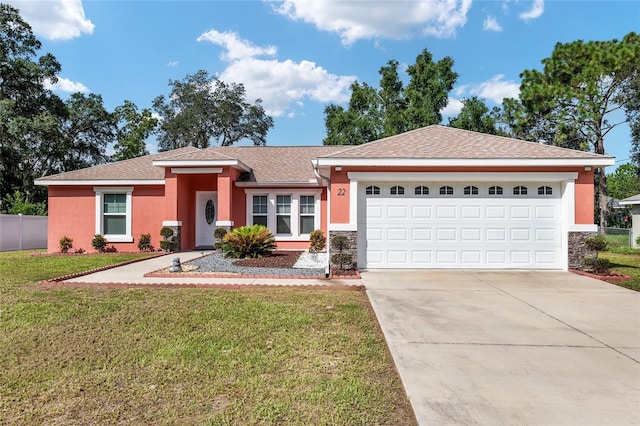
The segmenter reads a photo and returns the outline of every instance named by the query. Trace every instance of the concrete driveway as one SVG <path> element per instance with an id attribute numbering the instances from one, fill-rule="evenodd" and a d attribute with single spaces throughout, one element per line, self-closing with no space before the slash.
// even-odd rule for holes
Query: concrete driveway
<path id="1" fill-rule="evenodd" d="M 420 424 L 546 424 L 572 424 L 615 425 L 640 424 L 640 293 L 567 272 L 551 271 L 517 271 L 369 270 L 360 274 Z"/>

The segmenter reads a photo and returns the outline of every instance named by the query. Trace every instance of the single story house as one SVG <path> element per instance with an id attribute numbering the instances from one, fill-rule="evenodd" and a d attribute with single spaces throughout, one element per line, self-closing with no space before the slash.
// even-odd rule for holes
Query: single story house
<path id="1" fill-rule="evenodd" d="M 214 244 L 214 228 L 264 224 L 273 232 L 279 249 L 308 249 L 310 232 L 319 228 L 330 238 L 339 234 L 349 237 L 350 249 L 359 268 L 464 268 L 567 269 L 580 264 L 582 242 L 598 230 L 594 222 L 594 169 L 614 164 L 614 158 L 595 154 L 441 126 L 433 125 L 357 146 L 289 146 L 184 148 L 50 176 L 36 180 L 36 184 L 48 186 L 49 223 L 48 251 L 58 251 L 59 240 L 64 234 L 74 239 L 75 245 L 89 250 L 93 234 L 102 234 L 121 251 L 136 251 L 139 235 L 149 233 L 156 248 L 162 226 L 173 227 L 179 239 L 178 250 L 189 250 Z"/>
<path id="2" fill-rule="evenodd" d="M 631 246 L 634 248 L 640 248 L 640 243 L 639 245 L 637 241 L 640 236 L 640 194 L 635 195 L 619 201 L 619 206 L 631 206 L 632 210 L 632 227 Z"/>

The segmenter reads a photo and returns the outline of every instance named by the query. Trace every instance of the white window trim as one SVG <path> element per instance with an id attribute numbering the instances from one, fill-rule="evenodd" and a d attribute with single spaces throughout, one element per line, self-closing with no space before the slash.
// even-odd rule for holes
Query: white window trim
<path id="1" fill-rule="evenodd" d="M 275 188 L 269 190 L 259 189 L 245 189 L 246 199 L 246 225 L 253 225 L 253 195 L 267 195 L 267 226 L 274 236 L 276 241 L 308 241 L 311 234 L 300 234 L 300 216 L 299 212 L 300 206 L 300 196 L 314 196 L 314 229 L 320 229 L 321 225 L 321 190 L 310 190 L 306 189 L 294 190 L 278 190 Z M 278 195 L 291 195 L 291 234 L 276 234 L 276 200 Z"/>
<path id="2" fill-rule="evenodd" d="M 95 197 L 95 234 L 103 235 L 109 243 L 133 242 L 132 229 L 132 197 L 133 187 L 94 187 Z M 105 235 L 103 232 L 103 208 L 104 194 L 119 194 L 126 193 L 126 235 Z"/>

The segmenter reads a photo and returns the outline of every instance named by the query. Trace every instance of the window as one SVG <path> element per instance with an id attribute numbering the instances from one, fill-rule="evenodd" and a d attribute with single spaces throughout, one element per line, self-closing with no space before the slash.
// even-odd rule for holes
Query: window
<path id="1" fill-rule="evenodd" d="M 310 234 L 315 228 L 315 197 L 312 195 L 301 195 L 299 203 L 300 219 L 300 234 Z"/>
<path id="2" fill-rule="evenodd" d="M 366 194 L 369 195 L 379 195 L 380 193 L 380 188 L 377 186 L 370 186 L 366 187 Z"/>
<path id="3" fill-rule="evenodd" d="M 277 195 L 276 200 L 276 234 L 291 234 L 291 195 Z"/>
<path id="4" fill-rule="evenodd" d="M 267 195 L 253 195 L 253 207 L 252 211 L 253 215 L 253 224 L 259 224 L 267 227 Z"/>
<path id="5" fill-rule="evenodd" d="M 517 186 L 513 188 L 513 195 L 527 195 L 527 187 L 521 186 Z"/>
<path id="6" fill-rule="evenodd" d="M 126 235 L 126 194 L 122 193 L 104 194 L 103 199 L 103 230 L 104 234 L 113 235 Z"/>
<path id="7" fill-rule="evenodd" d="M 503 188 L 500 186 L 491 186 L 488 191 L 489 195 L 503 195 Z"/>
<path id="8" fill-rule="evenodd" d="M 429 188 L 426 186 L 416 186 L 414 189 L 415 195 L 429 195 Z"/>
<path id="9" fill-rule="evenodd" d="M 400 186 L 392 186 L 390 190 L 391 195 L 403 195 L 404 193 L 404 187 Z"/>
<path id="10" fill-rule="evenodd" d="M 443 186 L 439 188 L 439 191 L 440 195 L 453 195 L 453 188 L 450 186 Z"/>
<path id="11" fill-rule="evenodd" d="M 105 236 L 110 243 L 119 242 L 132 242 L 132 196 L 133 188 L 115 187 L 111 188 L 103 187 L 94 187 L 95 197 L 95 233 Z"/>
<path id="12" fill-rule="evenodd" d="M 468 186 L 464 188 L 464 195 L 478 195 L 478 187 L 474 186 Z"/>
<path id="13" fill-rule="evenodd" d="M 551 187 L 547 186 L 542 186 L 538 188 L 538 195 L 552 195 L 553 191 Z"/>

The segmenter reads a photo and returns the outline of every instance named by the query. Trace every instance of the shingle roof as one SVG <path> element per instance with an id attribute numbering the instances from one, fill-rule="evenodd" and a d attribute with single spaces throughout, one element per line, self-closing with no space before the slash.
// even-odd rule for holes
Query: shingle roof
<path id="1" fill-rule="evenodd" d="M 596 154 L 504 137 L 464 130 L 438 125 L 432 125 L 401 134 L 356 146 L 347 148 L 328 156 L 334 158 L 374 158 L 378 159 L 389 158 L 425 159 L 584 159 L 603 158 Z"/>
<path id="2" fill-rule="evenodd" d="M 552 159 L 581 160 L 609 158 L 595 154 L 497 136 L 434 125 L 357 146 L 274 146 L 214 147 L 203 149 L 188 147 L 118 162 L 54 175 L 36 180 L 42 184 L 82 181 L 164 180 L 164 168 L 152 164 L 156 161 L 176 161 L 183 165 L 190 162 L 237 160 L 252 170 L 244 175 L 241 180 L 262 183 L 307 183 L 315 179 L 311 161 L 318 158 L 333 159 L 379 159 L 432 159 L 470 159 L 474 160 L 491 159 Z"/>
<path id="3" fill-rule="evenodd" d="M 102 180 L 160 180 L 164 179 L 164 169 L 160 167 L 156 167 L 152 165 L 152 161 L 162 160 L 166 160 L 175 156 L 194 151 L 200 151 L 192 146 L 179 149 L 141 157 L 106 164 L 53 175 L 38 179 L 35 181 L 58 181 L 62 182 L 67 181 L 76 181 L 85 180 L 89 181 Z"/>
<path id="4" fill-rule="evenodd" d="M 640 194 L 636 194 L 636 195 L 629 197 L 619 201 L 619 204 L 622 205 L 631 205 L 640 204 Z"/>

